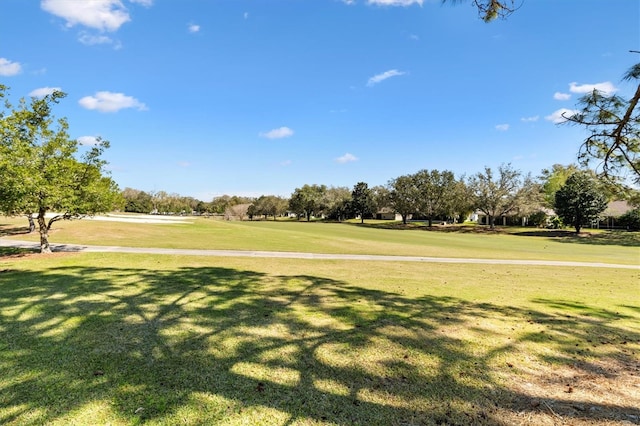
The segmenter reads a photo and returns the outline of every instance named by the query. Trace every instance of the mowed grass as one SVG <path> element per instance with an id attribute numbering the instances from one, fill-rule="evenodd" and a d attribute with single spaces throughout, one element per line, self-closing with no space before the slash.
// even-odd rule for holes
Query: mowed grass
<path id="1" fill-rule="evenodd" d="M 306 425 L 551 424 L 622 424 L 640 419 L 638 378 L 640 361 L 640 271 L 623 269 L 430 264 L 390 262 L 226 258 L 88 253 L 37 255 L 5 249 L 0 266 L 0 424 L 20 424 Z"/>
<path id="2" fill-rule="evenodd" d="M 204 249 L 291 251 L 318 253 L 370 254 L 439 257 L 548 260 L 593 262 L 640 265 L 640 233 L 591 231 L 579 237 L 569 232 L 548 231 L 531 228 L 506 228 L 500 233 L 452 232 L 428 231 L 412 229 L 384 229 L 385 224 L 372 222 L 367 226 L 349 224 L 284 221 L 224 221 L 200 218 L 189 218 L 185 224 L 146 224 L 119 222 L 105 222 L 86 220 L 57 222 L 50 233 L 50 242 L 117 246 Z M 3 218 L 0 232 L 26 226 L 25 218 Z M 38 233 L 14 235 L 10 238 L 38 241 Z M 461 229 L 452 227 L 445 229 Z"/>
<path id="3" fill-rule="evenodd" d="M 640 270 L 628 269 L 252 258 L 231 258 L 103 253 L 62 253 L 39 255 L 18 249 L 0 248 L 0 424 L 167 424 L 333 425 L 526 424 L 623 424 L 640 420 Z M 583 261 L 639 264 L 636 233 L 596 233 L 582 237 L 521 229 L 498 233 L 450 232 L 386 229 L 345 224 L 281 222 L 227 222 L 198 219 L 189 224 L 163 225 L 89 221 L 57 222 L 51 235 L 51 242 L 146 247 L 258 250 Z M 20 234 L 25 219 L 4 219 L 0 228 L 3 238 L 37 239 L 37 235 Z"/>

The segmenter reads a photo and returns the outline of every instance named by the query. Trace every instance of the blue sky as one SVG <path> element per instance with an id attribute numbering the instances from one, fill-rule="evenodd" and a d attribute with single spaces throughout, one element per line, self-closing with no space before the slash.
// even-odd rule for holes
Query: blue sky
<path id="1" fill-rule="evenodd" d="M 118 186 L 192 196 L 206 201 L 223 194 L 258 196 L 264 194 L 289 195 L 296 187 L 312 183 L 351 187 L 361 180 L 372 186 L 421 169 L 445 169 L 468 175 L 505 163 L 535 175 L 555 163 L 571 164 L 585 135 L 582 129 L 553 123 L 559 111 L 574 109 L 581 94 L 595 87 L 628 96 L 633 88 L 620 78 L 640 57 L 628 50 L 640 50 L 640 2 L 633 0 L 526 0 L 509 19 L 483 23 L 469 1 L 454 6 L 426 0 L 0 0 L 0 82 L 10 87 L 12 102 L 59 88 L 69 95 L 54 111 L 69 120 L 71 136 L 88 145 L 97 135 L 112 142 L 104 157 Z"/>

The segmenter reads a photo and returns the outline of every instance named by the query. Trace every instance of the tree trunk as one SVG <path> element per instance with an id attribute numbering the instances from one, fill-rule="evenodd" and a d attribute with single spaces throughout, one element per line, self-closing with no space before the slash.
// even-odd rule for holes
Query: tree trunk
<path id="1" fill-rule="evenodd" d="M 495 229 L 495 219 L 492 215 L 488 216 L 489 221 L 490 225 L 490 229 Z"/>
<path id="2" fill-rule="evenodd" d="M 364 224 L 364 214 L 361 214 L 361 224 Z"/>
<path id="3" fill-rule="evenodd" d="M 38 215 L 37 219 L 38 221 L 38 225 L 40 236 L 40 248 L 41 246 L 40 253 L 51 253 L 51 250 L 48 239 L 48 227 L 46 223 L 45 216 L 45 211 L 41 210 Z"/>
<path id="4" fill-rule="evenodd" d="M 404 214 L 406 215 L 402 215 L 402 221 L 405 226 L 407 223 L 407 216 L 409 215 Z"/>
<path id="5" fill-rule="evenodd" d="M 428 216 L 428 227 L 431 228 L 432 226 L 432 217 L 430 216 Z"/>
<path id="6" fill-rule="evenodd" d="M 30 214 L 27 215 L 27 216 L 29 224 L 29 233 L 31 233 L 35 231 L 36 227 L 33 216 Z"/>

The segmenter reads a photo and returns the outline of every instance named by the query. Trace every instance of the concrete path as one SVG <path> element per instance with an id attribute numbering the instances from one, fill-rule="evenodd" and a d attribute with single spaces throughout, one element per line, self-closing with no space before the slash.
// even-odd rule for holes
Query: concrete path
<path id="1" fill-rule="evenodd" d="M 111 246 L 98 246 L 67 244 L 50 244 L 53 252 L 95 252 L 153 254 L 201 256 L 234 257 L 284 258 L 299 259 L 331 260 L 382 261 L 420 262 L 429 263 L 493 264 L 510 265 L 552 266 L 571 267 L 587 267 L 625 269 L 640 269 L 640 264 L 632 265 L 583 262 L 532 260 L 458 258 L 450 258 L 407 256 L 375 255 L 307 253 L 297 252 L 253 251 L 231 250 L 207 250 L 185 249 L 151 248 L 142 248 Z M 12 247 L 39 250 L 39 244 L 37 243 L 0 238 L 0 247 Z"/>

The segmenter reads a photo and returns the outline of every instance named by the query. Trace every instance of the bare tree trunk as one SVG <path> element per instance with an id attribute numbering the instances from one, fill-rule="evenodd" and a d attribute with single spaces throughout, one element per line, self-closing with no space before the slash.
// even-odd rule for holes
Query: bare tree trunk
<path id="1" fill-rule="evenodd" d="M 495 229 L 495 220 L 494 216 L 490 215 L 492 216 L 489 216 L 490 228 L 491 230 Z"/>
<path id="2" fill-rule="evenodd" d="M 51 250 L 48 239 L 48 227 L 46 223 L 45 216 L 45 210 L 40 210 L 37 218 L 40 236 L 40 241 L 41 253 L 51 253 Z"/>
<path id="3" fill-rule="evenodd" d="M 27 216 L 29 224 L 29 233 L 31 233 L 35 231 L 36 227 L 34 220 L 34 219 L 31 213 L 30 212 Z"/>

